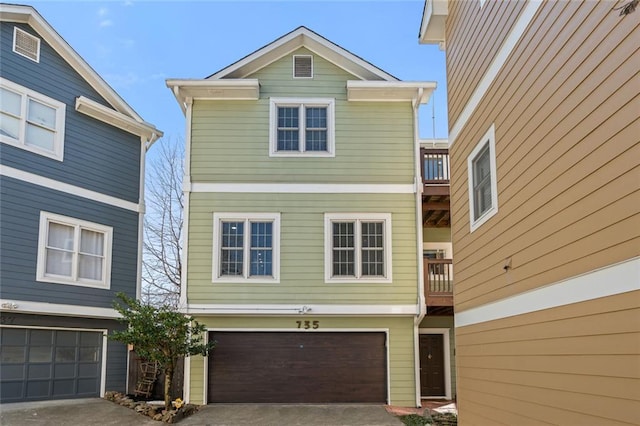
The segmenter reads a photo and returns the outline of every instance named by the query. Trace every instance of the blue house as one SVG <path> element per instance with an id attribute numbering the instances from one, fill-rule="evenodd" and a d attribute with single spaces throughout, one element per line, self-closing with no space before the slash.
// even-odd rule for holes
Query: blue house
<path id="1" fill-rule="evenodd" d="M 9 402 L 102 396 L 106 390 L 125 391 L 127 376 L 127 346 L 107 339 L 109 332 L 120 325 L 112 305 L 118 291 L 136 298 L 140 293 L 145 153 L 162 132 L 143 120 L 56 32 L 33 7 L 5 4 L 0 5 L 0 173 L 0 403 Z"/>

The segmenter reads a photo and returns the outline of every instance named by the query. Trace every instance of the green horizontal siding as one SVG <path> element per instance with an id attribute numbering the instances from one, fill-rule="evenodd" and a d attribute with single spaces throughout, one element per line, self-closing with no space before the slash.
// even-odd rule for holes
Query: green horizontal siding
<path id="1" fill-rule="evenodd" d="M 192 193 L 189 210 L 188 291 L 189 303 L 264 303 L 377 304 L 417 304 L 417 271 L 415 217 L 415 194 L 294 194 L 252 193 L 248 194 L 218 193 Z M 389 283 L 363 284 L 328 284 L 324 282 L 324 212 L 376 212 L 392 214 L 392 249 L 393 281 Z M 281 212 L 280 283 L 238 283 L 228 284 L 212 282 L 213 230 L 213 212 Z"/>
<path id="2" fill-rule="evenodd" d="M 303 319 L 312 321 L 317 320 L 320 325 L 319 332 L 326 330 L 349 329 L 355 331 L 359 329 L 389 329 L 388 353 L 390 400 L 392 405 L 407 406 L 415 406 L 414 339 L 414 318 L 388 317 L 322 317 L 310 315 L 305 315 Z M 297 315 L 286 317 L 265 316 L 243 317 L 196 316 L 197 321 L 212 329 L 221 329 L 230 330 L 234 329 L 255 330 L 265 329 L 274 330 L 285 330 L 289 331 L 297 329 L 296 321 L 303 318 Z M 203 392 L 206 385 L 204 357 L 199 356 L 191 357 L 190 383 L 191 403 L 203 404 Z M 212 355 L 215 357 L 215 348 Z"/>
<path id="3" fill-rule="evenodd" d="M 238 182 L 357 183 L 412 183 L 414 174 L 413 147 L 413 115 L 410 103 L 378 102 L 347 102 L 346 97 L 346 81 L 358 79 L 314 54 L 314 79 L 292 79 L 292 55 L 310 53 L 302 49 L 273 63 L 249 77 L 260 80 L 260 99 L 256 101 L 214 101 L 196 100 L 193 105 L 191 147 L 191 182 Z M 335 98 L 335 158 L 269 158 L 269 97 L 312 97 Z"/>

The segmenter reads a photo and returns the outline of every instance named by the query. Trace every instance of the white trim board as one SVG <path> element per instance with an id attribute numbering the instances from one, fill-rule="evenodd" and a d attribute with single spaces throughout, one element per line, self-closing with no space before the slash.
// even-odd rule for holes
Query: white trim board
<path id="1" fill-rule="evenodd" d="M 455 318 L 455 327 L 458 328 L 510 317 L 563 306 L 640 290 L 640 256 L 626 261 L 612 265 L 547 286 L 523 293 L 461 312 L 456 312 Z"/>
<path id="2" fill-rule="evenodd" d="M 530 0 L 527 3 L 495 57 L 480 81 L 454 124 L 451 128 L 449 136 L 449 146 L 452 146 L 475 110 L 511 54 L 542 4 L 542 0 Z"/>
<path id="3" fill-rule="evenodd" d="M 351 315 L 410 316 L 417 315 L 418 311 L 417 305 L 335 305 L 305 304 L 301 303 L 296 305 L 290 304 L 270 305 L 264 304 L 190 304 L 185 308 L 181 309 L 182 313 L 193 315 L 197 314 L 206 315 L 274 315 L 278 316 L 287 315 L 292 315 L 299 316 L 304 313 L 310 316 L 315 315 L 332 315 L 347 316 Z"/>
<path id="4" fill-rule="evenodd" d="M 104 194 L 84 188 L 69 184 L 21 170 L 10 167 L 4 165 L 0 165 L 0 175 L 12 178 L 43 187 L 54 190 L 77 196 L 116 207 L 140 213 L 141 209 L 140 205 L 135 203 Z"/>
<path id="5" fill-rule="evenodd" d="M 0 299 L 0 311 L 3 315 L 7 315 L 11 313 L 22 313 L 80 317 L 111 319 L 119 319 L 121 316 L 115 309 L 107 308 L 75 305 L 61 304 L 5 299 Z"/>
<path id="6" fill-rule="evenodd" d="M 189 188 L 184 188 L 193 192 L 244 193 L 362 193 L 385 194 L 411 194 L 415 193 L 415 184 L 315 184 L 311 183 L 307 184 L 273 183 L 191 183 Z"/>

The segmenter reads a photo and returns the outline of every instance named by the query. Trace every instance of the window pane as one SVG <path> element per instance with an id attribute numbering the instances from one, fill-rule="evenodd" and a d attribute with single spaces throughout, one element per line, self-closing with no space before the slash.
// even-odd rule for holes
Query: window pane
<path id="1" fill-rule="evenodd" d="M 28 107 L 27 120 L 31 123 L 53 130 L 55 129 L 56 114 L 56 110 L 53 108 L 45 105 L 30 98 L 28 102 Z"/>
<path id="2" fill-rule="evenodd" d="M 103 255 L 104 249 L 104 234 L 100 232 L 90 231 L 91 230 L 81 229 L 80 250 L 81 254 L 82 253 L 98 255 Z"/>
<path id="3" fill-rule="evenodd" d="M 490 169 L 489 144 L 487 144 L 476 157 L 472 163 L 473 167 L 474 209 L 474 218 L 478 218 L 491 207 L 492 202 Z"/>
<path id="4" fill-rule="evenodd" d="M 244 222 L 222 222 L 222 247 L 227 248 L 232 248 L 243 247 L 244 241 Z"/>
<path id="5" fill-rule="evenodd" d="M 327 129 L 327 108 L 323 107 L 307 107 L 305 112 L 306 116 L 306 129 Z"/>
<path id="6" fill-rule="evenodd" d="M 334 248 L 354 248 L 354 222 L 333 222 L 333 242 Z"/>
<path id="7" fill-rule="evenodd" d="M 299 128 L 299 107 L 278 107 L 278 128 Z"/>
<path id="8" fill-rule="evenodd" d="M 272 248 L 272 222 L 251 222 L 251 248 Z"/>
<path id="9" fill-rule="evenodd" d="M 28 362 L 52 362 L 52 346 L 29 346 L 29 357 Z"/>
<path id="10" fill-rule="evenodd" d="M 362 276 L 384 276 L 384 256 L 383 250 L 376 249 L 374 250 L 362 250 Z"/>
<path id="11" fill-rule="evenodd" d="M 25 360 L 25 346 L 12 346 L 2 345 L 0 348 L 0 362 L 5 363 L 23 363 Z"/>
<path id="12" fill-rule="evenodd" d="M 50 274 L 70 277 L 72 270 L 72 263 L 73 253 L 54 249 L 46 249 L 46 268 L 45 273 Z"/>
<path id="13" fill-rule="evenodd" d="M 55 360 L 57 362 L 72 362 L 76 361 L 76 347 L 56 347 Z"/>
<path id="14" fill-rule="evenodd" d="M 298 130 L 278 130 L 277 151 L 299 151 L 299 134 Z"/>
<path id="15" fill-rule="evenodd" d="M 327 130 L 306 130 L 305 149 L 307 151 L 327 151 Z"/>
<path id="16" fill-rule="evenodd" d="M 272 259 L 272 249 L 251 249 L 250 272 L 250 276 L 272 276 L 272 268 L 273 264 Z"/>
<path id="17" fill-rule="evenodd" d="M 355 254 L 353 249 L 349 250 L 340 249 L 342 250 L 333 250 L 333 260 L 332 264 L 333 268 L 332 273 L 333 276 L 355 276 L 355 265 L 354 258 Z"/>
<path id="18" fill-rule="evenodd" d="M 383 248 L 383 223 L 374 223 L 364 222 L 361 224 L 362 230 L 362 247 L 365 248 L 373 247 L 378 248 Z"/>
<path id="19" fill-rule="evenodd" d="M 79 255 L 78 277 L 82 279 L 86 279 L 102 281 L 103 262 L 103 258 L 95 256 L 87 255 Z"/>
<path id="20" fill-rule="evenodd" d="M 222 249 L 221 254 L 221 270 L 220 272 L 221 276 L 237 276 L 243 274 L 243 249 Z"/>
<path id="21" fill-rule="evenodd" d="M 14 92 L 4 88 L 0 88 L 0 111 L 8 113 L 14 116 L 20 117 L 21 112 L 21 108 L 22 96 Z"/>
<path id="22" fill-rule="evenodd" d="M 98 348 L 96 347 L 81 347 L 79 352 L 79 361 L 84 362 L 97 362 L 99 359 L 99 355 Z"/>
<path id="23" fill-rule="evenodd" d="M 20 120 L 16 118 L 9 116 L 5 114 L 0 114 L 0 135 L 8 136 L 15 139 L 19 139 Z"/>
<path id="24" fill-rule="evenodd" d="M 29 146 L 33 146 L 52 152 L 54 151 L 55 139 L 55 134 L 53 131 L 38 127 L 31 124 L 27 124 L 26 131 L 25 144 Z"/>
<path id="25" fill-rule="evenodd" d="M 74 227 L 52 222 L 49 222 L 48 237 L 47 243 L 48 247 L 53 247 L 61 249 L 69 250 L 73 250 Z"/>

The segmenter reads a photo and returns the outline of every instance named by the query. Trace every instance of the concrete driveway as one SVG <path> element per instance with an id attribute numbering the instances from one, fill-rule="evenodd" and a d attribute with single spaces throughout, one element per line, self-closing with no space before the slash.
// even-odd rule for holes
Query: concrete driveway
<path id="1" fill-rule="evenodd" d="M 179 426 L 230 426 L 243 425 L 280 426 L 398 426 L 402 424 L 398 418 L 388 413 L 383 406 L 375 405 L 287 405 L 265 404 L 217 404 L 203 407 L 195 414 L 179 422 Z M 96 398 L 88 399 L 5 404 L 0 406 L 0 426 L 118 426 L 125 425 L 160 426 L 164 424 L 138 414 L 132 410 L 106 400 Z"/>

